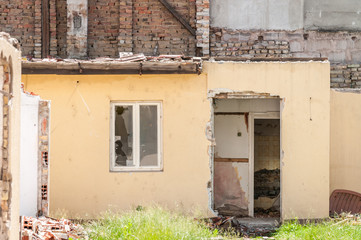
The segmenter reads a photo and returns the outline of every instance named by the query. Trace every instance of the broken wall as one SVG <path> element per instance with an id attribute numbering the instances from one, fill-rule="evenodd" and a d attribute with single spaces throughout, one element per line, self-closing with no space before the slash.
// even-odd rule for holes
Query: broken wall
<path id="1" fill-rule="evenodd" d="M 241 94 L 250 91 L 257 93 L 268 93 L 275 96 L 279 96 L 283 101 L 281 108 L 281 145 L 281 215 L 282 219 L 301 218 L 323 218 L 328 216 L 329 188 L 329 129 L 330 125 L 329 110 L 330 91 L 329 86 L 329 62 L 323 62 L 261 62 L 257 63 L 235 62 L 208 62 L 203 65 L 208 77 L 208 89 L 210 93 L 227 92 L 233 92 Z"/>
<path id="2" fill-rule="evenodd" d="M 210 116 L 210 107 L 206 92 L 206 74 L 175 75 L 144 75 L 22 75 L 26 90 L 35 92 L 44 98 L 51 100 L 51 123 L 50 135 L 51 139 L 50 190 L 49 196 L 51 217 L 60 212 L 65 212 L 71 217 L 91 218 L 98 217 L 100 213 L 109 209 L 127 209 L 141 205 L 147 205 L 153 202 L 172 208 L 178 206 L 183 206 L 186 211 L 195 207 L 206 212 L 208 208 L 208 199 L 207 184 L 210 179 L 209 157 L 207 153 L 208 142 L 203 131 Z M 162 101 L 163 153 L 163 171 L 135 172 L 110 172 L 109 162 L 110 112 L 110 102 L 115 100 L 122 101 L 135 101 L 139 100 Z"/>
<path id="3" fill-rule="evenodd" d="M 209 99 L 207 99 L 207 90 L 211 91 L 208 97 L 214 92 L 251 91 L 276 95 L 283 99 L 283 106 L 281 110 L 282 135 L 281 174 L 282 183 L 281 210 L 283 219 L 300 218 L 322 218 L 328 216 L 329 180 L 329 62 L 303 62 L 285 63 L 265 62 L 259 63 L 207 62 L 203 65 L 204 73 L 195 75 L 22 75 L 27 91 L 35 91 L 43 97 L 52 100 L 51 138 L 52 142 L 50 156 L 52 160 L 50 182 L 52 189 L 50 193 L 50 215 L 66 208 L 73 217 L 91 217 L 110 208 L 124 209 L 151 202 L 157 202 L 163 205 L 172 206 L 179 202 L 188 209 L 196 205 L 203 209 L 207 209 L 211 202 L 211 171 L 207 146 L 211 144 L 206 138 L 204 130 L 211 116 Z M 163 172 L 109 172 L 109 132 L 110 100 L 161 100 L 163 107 Z M 186 132 L 183 126 L 187 126 Z"/>
<path id="4" fill-rule="evenodd" d="M 19 46 L 17 40 L 4 33 L 0 33 L 0 72 L 1 96 L 0 100 L 1 108 L 0 120 L 1 128 L 0 143 L 2 147 L 0 154 L 0 171 L 1 169 L 0 180 L 1 207 L 0 222 L 0 238 L 5 240 L 8 239 L 19 239 L 19 157 L 20 151 L 19 147 L 20 141 L 20 89 L 21 67 Z"/>
<path id="5" fill-rule="evenodd" d="M 175 0 L 168 0 L 169 4 L 193 29 L 194 33 L 190 33 L 168 10 L 159 0 L 137 0 L 133 1 L 123 0 L 101 1 L 97 0 L 85 1 L 61 0 L 57 1 L 53 0 L 38 0 L 20 1 L 0 0 L 0 31 L 4 31 L 9 33 L 20 41 L 22 51 L 24 56 L 40 58 L 52 57 L 75 58 L 118 57 L 120 52 L 126 52 L 143 53 L 147 55 L 172 54 L 182 54 L 193 57 L 196 53 L 196 38 L 195 34 L 196 20 L 196 1 L 192 0 L 183 1 Z M 49 15 L 48 19 L 49 31 L 49 43 L 45 40 L 42 34 L 46 29 L 42 22 L 45 12 Z M 201 14 L 200 20 L 210 15 L 208 11 L 208 15 Z M 44 47 L 48 49 L 43 55 L 42 51 Z M 205 23 L 199 22 L 200 26 Z M 207 30 L 210 26 L 206 24 Z M 202 41 L 203 37 L 198 40 Z"/>
<path id="6" fill-rule="evenodd" d="M 360 183 L 361 177 L 361 167 L 360 128 L 359 121 L 361 117 L 361 95 L 359 90 L 352 90 L 348 91 L 342 90 L 331 90 L 331 136 L 330 147 L 330 195 L 334 189 L 343 189 L 355 191 L 361 193 L 361 187 Z"/>
<path id="7" fill-rule="evenodd" d="M 280 99 L 214 99 L 213 103 L 214 111 L 214 136 L 215 140 L 214 155 L 214 173 L 213 177 L 214 193 L 214 208 L 219 213 L 223 215 L 231 215 L 248 216 L 249 212 L 250 202 L 253 197 L 249 195 L 254 193 L 250 190 L 249 179 L 249 125 L 248 118 L 250 113 L 271 112 L 279 112 L 280 108 Z"/>
<path id="8" fill-rule="evenodd" d="M 314 1 L 308 0 L 286 1 L 256 1 L 242 0 L 231 6 L 230 1 L 211 1 L 211 8 L 210 47 L 211 55 L 215 57 L 276 58 L 328 58 L 331 63 L 331 87 L 340 88 L 353 88 L 361 86 L 358 67 L 361 61 L 361 49 L 360 44 L 361 34 L 357 31 L 361 28 L 360 19 L 360 2 L 355 0 L 339 1 Z M 245 9 L 244 14 L 238 13 Z"/>

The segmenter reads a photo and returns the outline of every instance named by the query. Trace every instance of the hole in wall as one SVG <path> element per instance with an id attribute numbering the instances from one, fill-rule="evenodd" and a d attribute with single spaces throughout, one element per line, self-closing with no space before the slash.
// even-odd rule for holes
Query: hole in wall
<path id="1" fill-rule="evenodd" d="M 304 40 L 308 40 L 309 36 L 309 34 L 304 34 L 303 36 Z"/>
<path id="2" fill-rule="evenodd" d="M 264 39 L 264 37 L 262 36 L 258 36 L 258 41 L 263 41 Z"/>
<path id="3" fill-rule="evenodd" d="M 351 38 L 354 42 L 357 38 L 356 36 L 352 36 Z"/>

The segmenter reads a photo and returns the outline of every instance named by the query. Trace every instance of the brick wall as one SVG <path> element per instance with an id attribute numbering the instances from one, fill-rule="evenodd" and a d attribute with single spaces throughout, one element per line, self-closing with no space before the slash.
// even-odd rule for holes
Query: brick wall
<path id="1" fill-rule="evenodd" d="M 67 26 L 67 1 L 65 0 L 57 0 L 56 3 L 56 29 L 57 49 L 57 55 L 62 58 L 66 58 L 66 46 Z"/>
<path id="2" fill-rule="evenodd" d="M 7 51 L 3 52 L 3 48 L 7 48 L 11 45 L 4 46 L 4 43 L 9 43 L 17 49 L 19 49 L 19 45 L 15 39 L 11 39 L 9 35 L 0 32 L 0 88 L 2 92 L 0 96 L 0 142 L 1 146 L 0 157 L 0 198 L 1 196 L 0 205 L 0 239 L 9 239 L 11 218 L 16 219 L 18 216 L 11 216 L 12 192 L 12 182 L 11 161 L 14 161 L 15 167 L 17 159 L 11 159 L 12 155 L 10 149 L 11 147 L 18 148 L 10 140 L 14 140 L 12 137 L 11 118 L 13 116 L 12 111 L 17 111 L 9 106 L 9 102 L 11 99 L 16 102 L 16 96 L 13 96 L 13 85 L 15 72 L 19 69 L 13 69 L 15 63 L 10 61 L 10 59 L 18 58 L 18 55 L 12 55 L 10 50 L 10 55 L 6 55 Z M 19 193 L 14 192 L 15 198 Z M 18 177 L 15 173 L 14 178 Z"/>
<path id="3" fill-rule="evenodd" d="M 254 57 L 267 58 L 328 58 L 331 64 L 331 87 L 339 87 L 343 88 L 348 87 L 361 87 L 361 77 L 358 76 L 361 71 L 360 63 L 361 63 L 361 32 L 331 32 L 309 31 L 298 30 L 296 31 L 251 31 L 211 28 L 210 41 L 211 56 L 216 57 L 230 57 L 234 56 L 250 58 Z"/>
<path id="4" fill-rule="evenodd" d="M 118 57 L 118 48 L 119 22 L 119 0 L 111 0 L 107 1 L 99 0 L 89 0 L 88 4 L 89 8 L 88 13 L 88 54 L 90 58 L 98 57 L 103 56 L 114 57 Z"/>
<path id="5" fill-rule="evenodd" d="M 195 55 L 195 36 L 191 35 L 158 0 L 133 0 L 133 51 L 137 53 L 142 52 L 147 55 L 162 54 L 181 54 L 193 56 Z M 168 0 L 171 5 L 184 17 L 193 28 L 195 28 L 195 0 Z"/>
<path id="6" fill-rule="evenodd" d="M 33 55 L 35 48 L 35 0 L 0 0 L 0 32 L 5 32 L 10 33 L 12 37 L 17 38 L 21 42 L 23 55 Z"/>
<path id="7" fill-rule="evenodd" d="M 49 136 L 50 112 L 50 101 L 40 100 L 39 103 L 39 125 L 38 123 L 39 129 L 38 134 L 39 142 L 38 157 L 39 159 L 38 164 L 39 177 L 38 182 L 38 186 L 41 186 L 39 190 L 38 201 L 39 215 L 48 216 L 49 212 L 48 213 L 49 207 L 49 191 L 48 187 L 49 183 L 49 140 L 50 134 Z"/>

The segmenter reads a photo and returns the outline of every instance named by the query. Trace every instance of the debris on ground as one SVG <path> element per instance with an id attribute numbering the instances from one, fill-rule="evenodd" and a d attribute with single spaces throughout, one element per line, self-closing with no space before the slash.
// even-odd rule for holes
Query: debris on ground
<path id="1" fill-rule="evenodd" d="M 224 217 L 218 216 L 220 217 L 215 217 L 203 219 L 206 223 L 211 229 L 217 229 L 221 231 L 231 231 L 237 233 L 241 237 L 247 238 L 248 237 L 254 237 L 263 236 L 261 237 L 271 236 L 276 230 L 279 225 L 278 221 L 273 223 L 263 222 L 257 222 L 257 220 L 253 220 L 248 218 Z M 243 221 L 243 219 L 247 219 L 249 221 Z"/>
<path id="2" fill-rule="evenodd" d="M 361 226 L 361 212 L 360 214 L 342 213 L 339 215 L 334 215 L 332 219 L 335 223 L 332 225 L 338 225 L 347 224 L 355 226 Z"/>
<path id="3" fill-rule="evenodd" d="M 70 220 L 64 219 L 60 219 L 60 220 L 52 218 L 46 217 L 42 217 L 36 218 L 23 216 L 21 220 L 21 240 L 53 240 L 84 239 L 88 239 L 87 234 L 83 227 L 77 224 L 72 223 Z"/>
<path id="4" fill-rule="evenodd" d="M 268 217 L 276 218 L 280 218 L 280 212 L 279 207 L 272 207 L 267 209 L 259 208 L 255 208 L 254 211 L 254 217 L 259 218 L 270 218 Z"/>

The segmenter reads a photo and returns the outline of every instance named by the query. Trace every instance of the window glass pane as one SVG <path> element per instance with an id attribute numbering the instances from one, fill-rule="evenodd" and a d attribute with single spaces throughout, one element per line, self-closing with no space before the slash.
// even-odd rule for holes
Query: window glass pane
<path id="1" fill-rule="evenodd" d="M 157 112 L 158 110 L 156 105 L 142 105 L 139 107 L 140 115 L 140 166 L 158 166 L 158 142 L 157 138 L 158 128 L 157 124 L 158 116 Z"/>
<path id="2" fill-rule="evenodd" d="M 133 153 L 133 140 L 134 136 L 133 131 L 133 107 L 124 105 L 115 105 L 115 136 L 114 140 L 115 148 L 115 166 L 134 166 Z"/>

